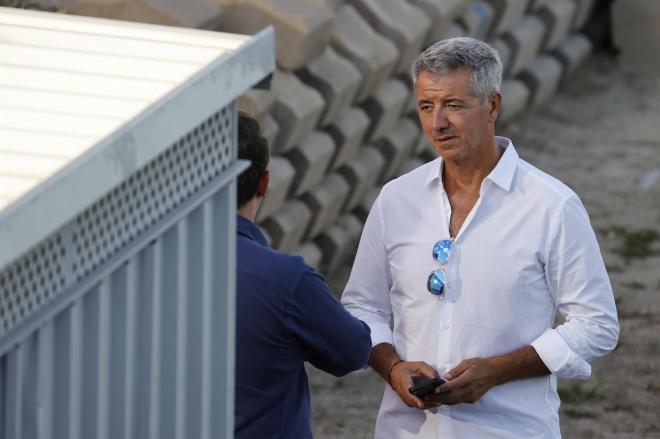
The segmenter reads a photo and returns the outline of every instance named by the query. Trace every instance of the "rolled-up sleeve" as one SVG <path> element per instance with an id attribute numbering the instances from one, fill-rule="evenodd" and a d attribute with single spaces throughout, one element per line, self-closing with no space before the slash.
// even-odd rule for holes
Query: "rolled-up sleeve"
<path id="1" fill-rule="evenodd" d="M 565 322 L 555 328 L 546 331 L 531 344 L 551 372 L 561 378 L 585 379 L 591 375 L 591 360 L 612 351 L 618 342 L 619 327 L 612 289 L 595 235 L 584 207 L 576 195 L 572 195 L 564 201 L 551 228 L 546 251 L 546 261 L 545 272 L 548 286 L 559 312 L 565 317 Z"/>
<path id="2" fill-rule="evenodd" d="M 390 301 L 390 289 L 392 284 L 388 260 L 383 238 L 383 224 L 380 205 L 382 197 L 378 197 L 375 202 L 365 223 L 349 280 L 342 295 L 341 301 L 349 312 L 357 318 L 365 322 L 371 329 L 372 346 L 382 343 L 394 344 L 390 323 L 392 311 Z"/>

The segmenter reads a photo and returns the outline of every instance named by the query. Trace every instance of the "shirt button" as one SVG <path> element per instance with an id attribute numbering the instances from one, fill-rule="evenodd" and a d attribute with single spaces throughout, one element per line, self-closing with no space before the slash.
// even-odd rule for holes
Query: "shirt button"
<path id="1" fill-rule="evenodd" d="M 447 325 L 443 325 L 441 329 L 444 331 L 447 331 L 449 328 L 449 326 Z"/>

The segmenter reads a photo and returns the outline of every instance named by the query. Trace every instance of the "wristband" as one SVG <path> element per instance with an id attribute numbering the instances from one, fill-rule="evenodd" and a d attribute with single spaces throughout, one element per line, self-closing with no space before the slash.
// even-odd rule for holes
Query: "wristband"
<path id="1" fill-rule="evenodd" d="M 388 382 L 390 385 L 391 387 L 391 373 L 394 367 L 400 363 L 404 362 L 404 360 L 400 359 L 399 360 L 394 362 L 390 367 L 388 371 L 387 378 Z"/>

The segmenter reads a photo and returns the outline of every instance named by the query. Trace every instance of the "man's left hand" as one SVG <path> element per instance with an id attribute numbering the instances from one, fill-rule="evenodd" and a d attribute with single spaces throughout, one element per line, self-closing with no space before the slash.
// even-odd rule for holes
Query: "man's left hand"
<path id="1" fill-rule="evenodd" d="M 445 378 L 449 381 L 435 389 L 435 394 L 430 395 L 424 399 L 428 406 L 445 405 L 453 405 L 461 403 L 474 403 L 480 399 L 489 389 L 498 383 L 498 368 L 493 363 L 490 358 L 482 358 L 478 357 L 464 360 L 446 374 Z"/>

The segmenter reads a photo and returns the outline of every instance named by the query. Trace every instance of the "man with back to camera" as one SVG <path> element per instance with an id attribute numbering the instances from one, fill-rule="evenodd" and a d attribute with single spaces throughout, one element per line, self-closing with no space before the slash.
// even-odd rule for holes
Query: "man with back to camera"
<path id="1" fill-rule="evenodd" d="M 417 58 L 412 67 L 420 123 L 438 158 L 385 185 L 371 210 L 363 231 L 353 268 L 342 298 L 347 310 L 370 326 L 373 346 L 369 363 L 387 382 L 376 425 L 376 439 L 433 438 L 559 438 L 557 378 L 585 379 L 591 375 L 590 360 L 611 351 L 617 343 L 619 328 L 611 286 L 586 211 L 577 195 L 565 185 L 519 158 L 510 139 L 495 136 L 494 126 L 502 100 L 500 90 L 502 66 L 496 51 L 486 44 L 472 38 L 454 38 L 435 43 Z M 422 377 L 431 378 L 440 375 L 447 383 L 432 387 L 429 395 L 420 399 L 408 391 Z M 557 309 L 566 321 L 553 329 Z"/>
<path id="2" fill-rule="evenodd" d="M 342 306 L 332 295 L 322 276 L 306 264 L 301 257 L 289 255 L 272 250 L 253 221 L 269 185 L 269 173 L 267 169 L 269 154 L 267 143 L 255 119 L 239 112 L 238 157 L 251 161 L 251 166 L 238 177 L 237 256 L 237 288 L 235 404 L 235 435 L 236 439 L 273 438 L 311 438 L 310 413 L 310 399 L 304 363 L 308 361 L 316 367 L 336 376 L 341 376 L 366 366 L 371 347 L 369 328 L 344 310 Z"/>

